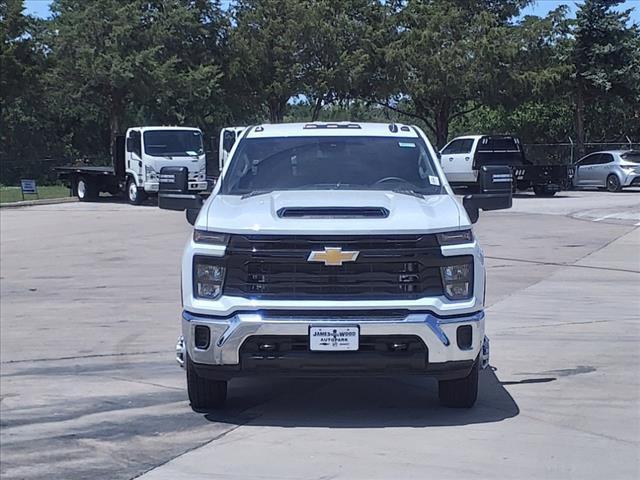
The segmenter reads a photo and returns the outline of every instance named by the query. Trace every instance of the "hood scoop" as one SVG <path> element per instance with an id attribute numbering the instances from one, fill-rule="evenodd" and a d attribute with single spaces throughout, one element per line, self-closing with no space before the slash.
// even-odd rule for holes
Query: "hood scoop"
<path id="1" fill-rule="evenodd" d="M 278 217 L 283 218 L 387 218 L 389 215 L 389 209 L 382 207 L 358 207 L 336 206 L 334 207 L 286 207 L 280 208 L 277 212 Z"/>

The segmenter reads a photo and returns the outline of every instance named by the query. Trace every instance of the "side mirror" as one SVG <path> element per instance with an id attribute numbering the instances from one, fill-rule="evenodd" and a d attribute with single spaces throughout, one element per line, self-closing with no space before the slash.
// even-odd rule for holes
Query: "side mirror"
<path id="1" fill-rule="evenodd" d="M 511 169 L 505 166 L 483 166 L 479 172 L 480 194 L 466 195 L 463 199 L 463 205 L 472 223 L 477 223 L 479 216 L 479 210 L 487 211 L 512 208 L 512 185 L 513 179 Z"/>
<path id="2" fill-rule="evenodd" d="M 236 139 L 236 133 L 233 131 L 229 130 L 224 132 L 223 139 L 223 150 L 229 153 L 233 147 L 235 143 Z"/>
<path id="3" fill-rule="evenodd" d="M 198 194 L 189 193 L 188 186 L 188 171 L 187 167 L 170 167 L 162 167 L 160 171 L 159 182 L 158 207 L 164 209 L 182 211 L 186 211 L 187 221 L 193 225 L 201 208 L 204 201 L 202 196 Z"/>
<path id="4" fill-rule="evenodd" d="M 135 150 L 134 138 L 128 137 L 126 140 L 126 151 L 129 152 L 134 152 Z"/>

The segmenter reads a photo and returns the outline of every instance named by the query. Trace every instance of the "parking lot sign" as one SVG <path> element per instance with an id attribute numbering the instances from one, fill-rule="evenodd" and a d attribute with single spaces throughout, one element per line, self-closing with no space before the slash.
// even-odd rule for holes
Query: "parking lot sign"
<path id="1" fill-rule="evenodd" d="M 24 195 L 27 194 L 34 194 L 38 196 L 39 199 L 39 197 L 37 189 L 36 181 L 32 179 L 21 179 L 21 188 L 22 198 L 24 201 Z"/>

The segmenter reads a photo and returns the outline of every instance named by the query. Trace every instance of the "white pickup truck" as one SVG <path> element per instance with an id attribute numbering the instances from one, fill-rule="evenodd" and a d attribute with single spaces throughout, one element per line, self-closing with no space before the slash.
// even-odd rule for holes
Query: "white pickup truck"
<path id="1" fill-rule="evenodd" d="M 483 167 L 490 166 L 508 166 L 513 176 L 513 187 L 523 191 L 532 188 L 536 196 L 552 196 L 557 192 L 569 188 L 572 182 L 574 168 L 568 165 L 535 163 L 526 158 L 522 144 L 519 138 L 513 135 L 471 135 L 453 138 L 440 152 L 442 168 L 450 184 L 455 187 L 461 186 L 473 190 L 481 189 L 480 178 L 480 172 Z"/>
<path id="2" fill-rule="evenodd" d="M 509 170 L 502 167 L 483 170 L 485 193 L 466 196 L 462 203 L 453 195 L 429 140 L 419 128 L 407 125 L 343 123 L 269 124 L 248 127 L 230 151 L 230 156 L 210 197 L 202 205 L 202 198 L 186 191 L 184 170 L 169 167 L 162 170 L 161 208 L 199 211 L 182 260 L 182 334 L 176 346 L 178 363 L 186 368 L 189 400 L 194 411 L 204 411 L 221 406 L 226 398 L 228 380 L 242 376 L 392 376 L 411 374 L 438 378 L 440 402 L 451 407 L 470 407 L 476 402 L 479 370 L 488 364 L 489 351 L 484 332 L 485 267 L 483 253 L 471 227 L 482 211 L 511 207 L 511 184 L 498 181 Z"/>
<path id="3" fill-rule="evenodd" d="M 59 178 L 68 184 L 81 201 L 94 201 L 102 191 L 115 195 L 124 191 L 130 204 L 140 204 L 150 195 L 157 194 L 159 186 L 159 171 L 166 166 L 182 166 L 188 169 L 188 189 L 195 192 L 207 190 L 205 151 L 204 153 L 202 134 L 199 128 L 166 126 L 146 126 L 128 128 L 125 136 L 117 136 L 112 149 L 113 153 L 112 166 L 65 166 L 56 168 Z"/>

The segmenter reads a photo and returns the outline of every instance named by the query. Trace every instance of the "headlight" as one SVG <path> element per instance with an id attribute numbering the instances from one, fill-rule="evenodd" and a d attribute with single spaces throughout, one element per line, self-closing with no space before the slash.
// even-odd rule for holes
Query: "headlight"
<path id="1" fill-rule="evenodd" d="M 461 230 L 459 231 L 455 231 L 439 233 L 437 235 L 438 242 L 440 246 L 456 245 L 461 244 L 469 243 L 473 242 L 474 237 L 473 236 L 472 230 Z"/>
<path id="2" fill-rule="evenodd" d="M 194 230 L 193 237 L 194 242 L 199 243 L 213 244 L 218 245 L 225 246 L 228 242 L 229 238 L 229 234 L 220 233 L 207 231 L 203 230 Z"/>
<path id="3" fill-rule="evenodd" d="M 440 267 L 442 280 L 446 297 L 451 300 L 459 300 L 468 299 L 472 296 L 473 290 L 473 263 L 461 263 L 459 264 L 449 265 Z"/>
<path id="4" fill-rule="evenodd" d="M 221 295 L 225 274 L 225 267 L 218 259 L 210 257 L 196 256 L 193 262 L 193 284 L 194 296 L 198 298 L 211 299 L 215 299 Z"/>
<path id="5" fill-rule="evenodd" d="M 145 166 L 145 176 L 151 180 L 156 180 L 158 179 L 158 175 L 154 168 L 152 166 L 146 165 Z"/>

